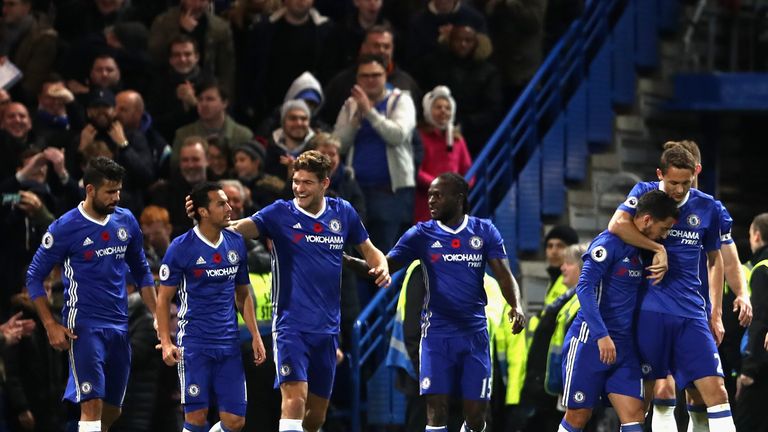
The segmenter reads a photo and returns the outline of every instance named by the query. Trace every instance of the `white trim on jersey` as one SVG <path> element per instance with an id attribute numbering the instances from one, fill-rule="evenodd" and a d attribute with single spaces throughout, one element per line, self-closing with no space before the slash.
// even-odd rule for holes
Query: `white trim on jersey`
<path id="1" fill-rule="evenodd" d="M 185 318 L 188 311 L 188 297 L 186 275 L 184 275 L 179 286 L 179 295 L 180 305 L 179 310 L 177 314 L 178 319 L 178 323 L 177 346 L 181 347 L 183 342 L 183 338 L 185 334 L 185 328 L 188 322 Z"/>
<path id="2" fill-rule="evenodd" d="M 292 202 L 294 206 L 297 210 L 311 218 L 316 219 L 323 215 L 327 207 L 326 199 L 324 197 L 322 203 L 320 210 L 315 214 L 313 214 L 300 207 L 296 198 L 293 198 Z"/>
<path id="3" fill-rule="evenodd" d="M 66 323 L 67 329 L 74 330 L 76 321 L 77 309 L 78 294 L 77 292 L 78 284 L 74 277 L 74 269 L 71 265 L 71 258 L 68 256 L 64 262 L 64 275 L 70 281 L 68 291 L 69 299 L 67 300 L 66 305 L 68 309 Z"/>
<path id="4" fill-rule="evenodd" d="M 687 202 L 690 196 L 690 192 L 691 191 L 687 192 L 683 199 L 677 204 L 678 209 L 679 208 L 685 205 Z M 663 181 L 659 181 L 659 190 L 665 191 L 664 190 L 664 183 Z"/>
<path id="5" fill-rule="evenodd" d="M 272 306 L 272 328 L 273 334 L 276 330 L 276 326 L 278 314 L 278 308 L 280 289 L 280 270 L 279 259 L 277 251 L 277 246 L 275 242 L 272 242 L 271 258 L 272 284 L 271 300 Z M 275 361 L 277 360 L 276 356 Z M 275 355 L 277 355 L 275 351 Z"/>
<path id="6" fill-rule="evenodd" d="M 576 354 L 576 351 L 578 347 L 578 339 L 575 337 L 571 337 L 569 344 L 568 356 L 566 359 L 566 375 L 564 384 L 563 395 L 563 404 L 567 407 L 570 400 L 570 389 L 572 380 L 572 376 Z"/>
<path id="7" fill-rule="evenodd" d="M 179 378 L 181 398 L 181 404 L 185 404 L 186 388 L 185 378 L 184 351 L 183 347 L 179 347 L 179 361 L 177 365 L 177 371 Z"/>
<path id="8" fill-rule="evenodd" d="M 424 321 L 421 327 L 421 336 L 426 338 L 428 329 L 430 325 L 431 312 L 429 309 L 430 295 L 430 291 L 429 278 L 427 273 L 427 268 L 424 261 L 420 260 L 422 268 L 423 278 L 425 286 L 425 293 L 423 306 L 424 314 Z"/>
<path id="9" fill-rule="evenodd" d="M 68 354 L 70 366 L 75 387 L 76 397 L 76 401 L 78 404 L 81 400 L 80 384 L 78 376 L 75 365 L 73 343 L 74 345 L 74 340 L 70 340 L 70 345 Z"/>
<path id="10" fill-rule="evenodd" d="M 597 291 L 597 300 L 598 310 L 601 303 L 602 296 L 603 290 L 603 281 L 601 278 Z"/>
<path id="11" fill-rule="evenodd" d="M 98 220 L 93 218 L 87 214 L 84 208 L 84 202 L 80 202 L 77 208 L 81 215 L 87 220 L 94 223 L 102 226 L 106 226 L 110 219 L 111 215 L 108 215 L 101 221 Z"/>
<path id="12" fill-rule="evenodd" d="M 199 229 L 199 225 L 198 225 L 193 228 L 193 231 L 198 238 L 204 243 L 210 247 L 214 249 L 216 249 L 220 246 L 223 241 L 223 235 L 220 231 L 219 236 L 219 237 L 215 244 L 210 242 L 207 238 L 200 233 Z"/>
<path id="13" fill-rule="evenodd" d="M 273 362 L 275 366 L 276 377 L 280 377 L 280 370 L 279 372 L 280 367 L 278 363 L 278 357 L 277 336 L 277 332 L 273 330 L 272 334 L 273 344 L 272 342 L 273 358 Z"/>
<path id="14" fill-rule="evenodd" d="M 468 224 L 469 216 L 465 214 L 462 223 L 455 230 L 441 223 L 441 222 L 436 220 L 437 226 L 443 230 L 451 234 L 457 234 L 463 230 L 467 225 Z"/>

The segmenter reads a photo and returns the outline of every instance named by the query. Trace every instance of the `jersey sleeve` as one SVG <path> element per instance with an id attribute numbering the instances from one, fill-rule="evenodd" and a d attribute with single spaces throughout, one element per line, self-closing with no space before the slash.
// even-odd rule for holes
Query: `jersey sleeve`
<path id="1" fill-rule="evenodd" d="M 638 201 L 642 195 L 650 190 L 649 183 L 637 183 L 632 189 L 623 203 L 618 206 L 617 210 L 621 210 L 628 213 L 634 217 L 636 212 Z"/>
<path id="2" fill-rule="evenodd" d="M 487 225 L 487 240 L 486 238 L 487 255 L 488 259 L 507 259 L 507 254 L 505 248 L 503 239 L 497 228 L 490 222 Z"/>
<path id="3" fill-rule="evenodd" d="M 179 242 L 173 241 L 167 250 L 161 264 L 159 272 L 159 278 L 162 285 L 171 286 L 178 286 L 183 278 L 184 272 L 181 253 L 184 249 L 179 246 Z"/>
<path id="4" fill-rule="evenodd" d="M 268 227 L 270 218 L 276 209 L 277 203 L 273 203 L 253 214 L 250 218 L 256 225 L 260 234 L 261 238 L 272 237 Z"/>
<path id="5" fill-rule="evenodd" d="M 131 233 L 131 240 L 128 245 L 126 253 L 126 260 L 132 276 L 139 288 L 148 287 L 154 287 L 154 280 L 151 271 L 147 262 L 143 246 L 143 235 L 135 218 L 131 215 L 129 218 Z"/>
<path id="6" fill-rule="evenodd" d="M 610 268 L 615 256 L 615 247 L 608 242 L 596 241 L 590 247 L 583 257 L 584 262 L 577 286 L 576 291 L 584 318 L 588 325 L 591 334 L 597 340 L 609 334 L 607 330 L 599 310 L 598 299 L 598 290 L 601 284 L 601 279 L 610 272 Z"/>
<path id="7" fill-rule="evenodd" d="M 358 245 L 366 241 L 369 237 L 367 230 L 365 228 L 359 215 L 349 202 L 342 200 L 344 210 L 346 214 L 346 218 L 349 229 L 348 235 L 349 243 L 354 245 Z"/>
<path id="8" fill-rule="evenodd" d="M 733 220 L 727 209 L 725 207 L 720 201 L 716 201 L 719 208 L 720 218 L 720 237 L 721 245 L 734 243 L 731 232 L 732 228 Z"/>
<path id="9" fill-rule="evenodd" d="M 247 251 L 245 245 L 245 241 L 243 237 L 238 235 L 237 242 L 238 240 L 238 252 L 240 259 L 235 281 L 237 285 L 246 285 L 250 284 L 249 270 L 248 267 Z"/>
<path id="10" fill-rule="evenodd" d="M 43 284 L 44 281 L 55 265 L 63 262 L 68 252 L 68 243 L 66 240 L 65 224 L 61 224 L 60 219 L 53 222 L 43 236 L 41 244 L 35 254 L 28 268 L 26 280 L 27 289 L 32 300 L 46 295 Z"/>
<path id="11" fill-rule="evenodd" d="M 711 221 L 710 225 L 705 232 L 705 237 L 703 242 L 704 250 L 706 252 L 720 249 L 721 245 L 721 214 L 719 206 L 713 206 L 712 211 Z"/>
<path id="12" fill-rule="evenodd" d="M 419 253 L 420 248 L 418 246 L 420 235 L 418 225 L 412 227 L 399 239 L 397 243 L 387 255 L 390 258 L 402 264 L 409 264 L 413 261 L 420 258 Z"/>

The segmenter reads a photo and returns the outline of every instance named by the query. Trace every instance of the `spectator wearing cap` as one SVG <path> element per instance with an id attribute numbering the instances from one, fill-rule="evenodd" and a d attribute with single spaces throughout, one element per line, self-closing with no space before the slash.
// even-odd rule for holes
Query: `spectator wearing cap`
<path id="1" fill-rule="evenodd" d="M 169 170 L 169 161 L 171 149 L 168 143 L 154 127 L 152 116 L 145 110 L 145 106 L 143 98 L 140 93 L 132 90 L 126 90 L 117 94 L 115 99 L 116 103 L 116 118 L 125 130 L 142 135 L 146 141 L 152 154 L 153 166 L 157 176 L 167 178 Z"/>
<path id="2" fill-rule="evenodd" d="M 569 246 L 578 243 L 579 239 L 578 235 L 572 227 L 565 225 L 556 225 L 545 235 L 545 251 L 547 268 L 547 272 L 550 278 L 550 282 L 545 295 L 544 305 L 545 306 L 564 293 L 567 289 L 562 280 L 561 267 L 564 260 L 565 249 Z"/>
<path id="3" fill-rule="evenodd" d="M 431 219 L 428 207 L 428 187 L 436 177 L 445 172 L 453 172 L 464 176 L 471 166 L 472 161 L 465 140 L 461 134 L 454 126 L 456 104 L 448 87 L 438 86 L 424 96 L 423 103 L 424 121 L 418 129 L 424 148 L 424 159 L 417 173 L 417 182 L 414 204 L 414 223 Z"/>
<path id="4" fill-rule="evenodd" d="M 301 99 L 293 99 L 283 103 L 280 111 L 281 127 L 272 132 L 266 151 L 264 171 L 288 183 L 292 174 L 290 169 L 296 157 L 304 151 L 305 147 L 314 135 L 314 131 L 310 128 L 311 110 L 305 101 Z"/>
<path id="5" fill-rule="evenodd" d="M 150 148 L 144 136 L 137 130 L 126 130 L 116 117 L 115 102 L 115 95 L 108 89 L 97 89 L 90 92 L 86 111 L 87 123 L 78 136 L 72 150 L 67 152 L 68 156 L 82 153 L 96 142 L 103 142 L 114 156 L 114 160 L 124 167 L 126 171 L 121 198 L 121 205 L 128 208 L 138 215 L 144 205 L 144 190 L 155 178 L 155 166 Z M 78 165 L 69 164 L 73 169 Z"/>
<path id="6" fill-rule="evenodd" d="M 285 179 L 266 174 L 263 170 L 264 159 L 266 153 L 264 148 L 258 141 L 251 141 L 236 148 L 233 155 L 234 165 L 234 170 L 238 179 L 244 187 L 248 189 L 251 203 L 254 210 L 258 210 L 270 204 L 278 199 L 287 197 L 290 192 L 290 185 Z"/>
<path id="7" fill-rule="evenodd" d="M 228 22 L 210 12 L 210 0 L 181 0 L 179 6 L 172 7 L 155 19 L 150 30 L 149 48 L 150 54 L 155 64 L 161 66 L 167 63 L 170 44 L 178 36 L 184 34 L 195 40 L 198 51 L 200 66 L 205 73 L 216 78 L 228 94 L 234 93 L 235 65 L 235 56 L 233 38 Z"/>
<path id="8" fill-rule="evenodd" d="M 187 137 L 194 136 L 207 137 L 215 136 L 220 144 L 230 150 L 252 139 L 253 135 L 248 128 L 235 122 L 226 112 L 229 105 L 229 95 L 223 87 L 215 82 L 204 82 L 197 87 L 197 106 L 198 120 L 190 124 L 183 126 L 177 130 L 173 142 L 173 149 L 171 159 L 171 167 L 177 166 L 180 146 Z"/>
<path id="9" fill-rule="evenodd" d="M 313 129 L 318 130 L 328 130 L 329 126 L 320 120 L 316 115 L 322 106 L 324 101 L 324 96 L 322 86 L 311 72 L 306 71 L 293 81 L 286 94 L 283 103 L 293 100 L 302 100 L 306 103 L 310 110 L 310 124 Z M 267 117 L 254 131 L 257 136 L 268 136 L 271 132 L 280 127 L 281 123 L 280 113 L 282 109 L 282 105 L 275 109 L 271 116 Z"/>

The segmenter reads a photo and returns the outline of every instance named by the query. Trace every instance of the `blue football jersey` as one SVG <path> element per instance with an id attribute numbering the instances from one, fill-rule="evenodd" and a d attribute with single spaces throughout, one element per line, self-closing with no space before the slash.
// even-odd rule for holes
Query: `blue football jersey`
<path id="1" fill-rule="evenodd" d="M 706 318 L 706 299 L 701 293 L 702 281 L 707 279 L 707 273 L 701 273 L 700 259 L 702 253 L 719 250 L 721 243 L 720 221 L 721 211 L 712 197 L 696 189 L 692 189 L 678 205 L 680 212 L 679 218 L 662 243 L 667 251 L 669 270 L 661 282 L 657 285 L 647 284 L 647 291 L 642 300 L 641 310 L 655 311 L 690 318 Z M 636 184 L 625 201 L 618 208 L 634 216 L 638 200 L 644 193 L 656 189 L 663 189 L 663 185 L 658 182 L 645 182 Z"/>
<path id="2" fill-rule="evenodd" d="M 335 334 L 339 332 L 340 318 L 340 297 L 342 254 L 345 243 L 360 245 L 368 239 L 368 235 L 355 209 L 346 200 L 326 197 L 321 210 L 316 214 L 311 214 L 297 205 L 294 200 L 279 200 L 251 216 L 261 235 L 272 240 L 273 330 L 289 329 L 309 333 Z"/>
<path id="3" fill-rule="evenodd" d="M 223 230 L 217 243 L 212 243 L 201 234 L 197 226 L 185 233 L 175 238 L 166 252 L 159 273 L 161 284 L 169 286 L 178 286 L 178 322 L 177 345 L 182 346 L 200 346 L 212 348 L 226 348 L 237 344 L 239 340 L 239 333 L 235 308 L 235 285 L 249 285 L 246 249 L 241 235 L 228 230 Z"/>
<path id="4" fill-rule="evenodd" d="M 719 208 L 720 216 L 720 232 L 721 246 L 724 245 L 733 244 L 732 233 L 731 231 L 733 222 L 732 218 L 723 204 L 718 200 L 716 200 L 716 204 Z M 711 300 L 709 294 L 709 285 L 708 278 L 703 278 L 700 292 L 706 301 L 706 309 L 708 313 L 711 313 Z M 700 274 L 707 274 L 707 255 L 702 253 L 700 261 Z"/>
<path id="5" fill-rule="evenodd" d="M 488 220 L 465 215 L 464 220 L 457 228 L 453 229 L 435 220 L 419 223 L 407 231 L 389 253 L 389 257 L 401 263 L 409 263 L 416 259 L 420 260 L 425 271 L 426 292 L 424 303 L 425 309 L 422 319 L 422 336 L 431 335 L 471 334 L 486 328 L 485 306 L 488 300 L 482 283 L 487 261 L 491 259 L 503 259 L 507 257 L 501 236 L 495 226 Z"/>
<path id="6" fill-rule="evenodd" d="M 633 321 L 639 292 L 643 282 L 643 265 L 639 249 L 624 242 L 618 237 L 606 230 L 597 236 L 591 243 L 587 251 L 583 256 L 583 265 L 576 290 L 581 307 L 572 325 L 576 328 L 587 322 L 586 337 L 593 342 L 609 334 L 615 342 L 632 342 Z"/>
<path id="7" fill-rule="evenodd" d="M 56 264 L 63 264 L 62 277 L 64 288 L 64 304 L 62 312 L 62 324 L 72 330 L 82 326 L 90 328 L 111 328 L 127 330 L 128 317 L 127 310 L 127 295 L 125 285 L 126 272 L 130 269 L 134 280 L 139 282 L 140 287 L 155 285 L 143 251 L 143 237 L 136 220 L 129 210 L 118 207 L 101 222 L 87 215 L 82 204 L 69 211 L 51 224 L 34 256 L 27 273 L 27 286 L 32 299 L 46 295 L 42 283 Z"/>

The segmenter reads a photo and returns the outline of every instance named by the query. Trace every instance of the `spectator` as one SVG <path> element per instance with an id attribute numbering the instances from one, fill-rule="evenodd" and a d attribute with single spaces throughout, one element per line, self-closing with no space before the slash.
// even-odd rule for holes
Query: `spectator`
<path id="1" fill-rule="evenodd" d="M 90 93 L 87 109 L 87 123 L 73 144 L 74 148 L 67 153 L 75 155 L 85 152 L 87 147 L 98 141 L 104 142 L 116 161 L 125 168 L 126 173 L 121 194 L 121 205 L 131 210 L 135 214 L 139 214 L 144 205 L 144 190 L 155 179 L 155 173 L 152 152 L 143 134 L 136 130 L 126 130 L 116 117 L 115 110 L 115 97 L 113 93 L 108 90 L 95 90 Z"/>
<path id="2" fill-rule="evenodd" d="M 108 54 L 103 54 L 95 57 L 93 61 L 88 75 L 88 79 L 83 83 L 74 79 L 67 80 L 67 86 L 71 92 L 75 94 L 82 106 L 87 105 L 90 91 L 96 89 L 107 89 L 114 93 L 122 90 L 121 71 L 114 57 Z"/>
<path id="3" fill-rule="evenodd" d="M 169 158 L 171 150 L 167 142 L 153 126 L 153 118 L 149 113 L 145 111 L 145 105 L 142 96 L 138 92 L 131 90 L 125 90 L 116 95 L 115 115 L 117 119 L 126 131 L 142 135 L 147 143 L 151 152 L 153 164 L 153 168 L 158 177 L 162 177 L 167 178 L 169 169 L 168 170 Z"/>
<path id="4" fill-rule="evenodd" d="M 359 55 L 376 55 L 382 57 L 386 63 L 387 77 L 387 84 L 395 88 L 410 92 L 413 99 L 418 100 L 421 96 L 421 92 L 414 78 L 396 65 L 393 57 L 395 49 L 393 32 L 390 26 L 383 25 L 374 25 L 366 31 L 365 39 L 360 47 Z M 356 83 L 357 63 L 333 76 L 325 88 L 325 102 L 320 114 L 323 121 L 329 124 L 333 124 L 342 106 L 348 97 L 351 89 Z"/>
<path id="5" fill-rule="evenodd" d="M 305 150 L 316 150 L 330 158 L 331 162 L 330 185 L 326 195 L 342 198 L 350 202 L 357 212 L 364 223 L 366 222 L 366 215 L 365 198 L 359 185 L 355 179 L 354 175 L 354 171 L 341 160 L 341 143 L 337 138 L 330 134 L 324 132 L 320 132 L 311 139 Z"/>
<path id="6" fill-rule="evenodd" d="M 167 65 L 158 73 L 153 85 L 153 89 L 148 99 L 150 110 L 157 120 L 157 128 L 167 140 L 172 140 L 175 132 L 178 128 L 197 119 L 197 99 L 195 93 L 195 88 L 203 83 L 212 81 L 213 77 L 201 69 L 199 62 L 200 57 L 195 40 L 188 35 L 182 34 L 171 40 Z"/>
<path id="7" fill-rule="evenodd" d="M 165 65 L 171 43 L 180 34 L 188 35 L 196 41 L 199 57 L 200 66 L 205 73 L 216 78 L 229 95 L 234 89 L 235 57 L 232 33 L 227 22 L 209 11 L 210 0 L 181 0 L 179 7 L 173 7 L 155 19 L 150 30 L 149 49 L 154 62 L 159 65 Z"/>
<path id="8" fill-rule="evenodd" d="M 416 122 L 414 105 L 409 93 L 387 86 L 386 64 L 380 56 L 362 56 L 358 62 L 357 83 L 352 89 L 351 96 L 345 103 L 337 118 L 334 133 L 342 143 L 342 152 L 347 154 L 348 162 L 354 169 L 366 199 L 369 232 L 372 242 L 383 250 L 390 250 L 405 225 L 409 225 L 412 219 L 415 179 L 415 168 L 411 137 Z"/>
<path id="9" fill-rule="evenodd" d="M 148 205 L 143 209 L 139 220 L 142 232 L 144 236 L 144 249 L 148 264 L 154 275 L 158 275 L 159 269 L 166 251 L 171 241 L 171 237 L 172 227 L 170 223 L 170 217 L 167 209 L 154 205 Z"/>
<path id="10" fill-rule="evenodd" d="M 432 52 L 447 41 L 448 35 L 454 25 L 467 25 L 487 35 L 487 24 L 483 15 L 461 0 L 430 0 L 422 11 L 413 16 L 409 24 L 408 51 L 407 59 L 410 64 L 414 64 L 424 56 Z"/>
<path id="11" fill-rule="evenodd" d="M 17 99 L 31 105 L 43 81 L 51 71 L 57 54 L 57 34 L 44 17 L 33 14 L 31 10 L 32 4 L 31 0 L 4 0 L 2 6 L 2 21 L 0 25 L 0 56 L 6 57 L 22 71 L 23 75 L 18 85 L 13 88 Z"/>
<path id="12" fill-rule="evenodd" d="M 33 121 L 33 129 L 47 145 L 65 149 L 72 140 L 73 130 L 82 128 L 82 118 L 79 118 L 78 110 L 74 104 L 74 95 L 66 87 L 62 78 L 57 75 L 50 75 L 43 83 L 38 94 L 37 101 L 38 108 Z"/>
<path id="13" fill-rule="evenodd" d="M 283 103 L 296 99 L 303 100 L 310 109 L 310 123 L 313 129 L 329 130 L 329 127 L 327 123 L 320 121 L 316 115 L 322 106 L 324 101 L 324 96 L 322 86 L 310 72 L 304 72 L 294 80 L 286 93 Z M 280 117 L 281 106 L 275 109 L 272 114 L 263 121 L 261 123 L 254 132 L 259 136 L 268 136 L 271 132 L 280 127 L 281 122 Z"/>
<path id="14" fill-rule="evenodd" d="M 133 21 L 119 23 L 105 30 L 104 41 L 107 51 L 113 55 L 121 70 L 124 78 L 124 87 L 144 93 L 148 90 L 148 85 L 151 75 L 151 63 L 148 51 L 148 43 L 149 31 L 143 23 Z"/>
<path id="15" fill-rule="evenodd" d="M 247 191 L 239 180 L 222 180 L 218 182 L 229 199 L 229 204 L 232 209 L 231 220 L 237 220 L 255 213 L 250 208 L 246 211 L 245 205 L 248 200 Z M 244 239 L 246 246 L 249 273 L 263 274 L 271 272 L 271 258 L 270 253 L 260 239 Z"/>
<path id="16" fill-rule="evenodd" d="M 242 185 L 248 190 L 249 200 L 254 211 L 261 209 L 278 199 L 287 196 L 290 192 L 290 185 L 285 179 L 266 174 L 263 169 L 265 150 L 260 143 L 253 141 L 244 144 L 235 149 L 233 156 L 235 173 Z"/>
<path id="17" fill-rule="evenodd" d="M 457 103 L 456 121 L 460 126 L 470 151 L 474 155 L 479 154 L 490 135 L 498 125 L 503 106 L 502 88 L 498 70 L 488 59 L 492 50 L 490 42 L 486 35 L 479 35 L 472 27 L 457 25 L 449 32 L 448 49 L 440 49 L 425 58 L 420 69 L 420 82 L 429 87 L 443 85 L 449 87 Z"/>
<path id="18" fill-rule="evenodd" d="M 381 12 L 383 3 L 383 0 L 354 0 L 354 4 L 355 8 L 354 13 L 348 14 L 344 20 L 336 29 L 336 34 L 335 39 L 339 43 L 338 48 L 343 56 L 341 60 L 344 65 L 354 64 L 366 35 L 366 31 L 375 25 L 390 25 Z"/>
<path id="19" fill-rule="evenodd" d="M 43 147 L 36 141 L 32 130 L 32 126 L 28 111 L 22 103 L 12 102 L 5 106 L 3 113 L 2 122 L 0 122 L 0 152 L 3 156 L 0 160 L 0 180 L 4 179 L 14 174 L 17 167 L 21 165 L 21 154 L 25 151 L 33 147 Z"/>
<path id="20" fill-rule="evenodd" d="M 55 23 L 55 27 L 64 41 L 75 42 L 90 35 L 102 34 L 105 29 L 120 22 L 133 21 L 136 17 L 135 9 L 130 5 L 131 1 L 121 0 L 65 0 L 58 5 Z"/>
<path id="21" fill-rule="evenodd" d="M 301 99 L 287 100 L 281 107 L 281 127 L 272 132 L 266 151 L 264 171 L 288 183 L 292 174 L 291 167 L 296 157 L 304 151 L 305 147 L 314 135 L 314 131 L 310 128 L 311 111 L 308 105 Z"/>
<path id="22" fill-rule="evenodd" d="M 218 139 L 215 137 L 210 137 L 208 140 L 208 148 L 207 155 L 209 163 L 208 170 L 208 179 L 212 181 L 217 181 L 223 179 L 228 179 L 232 178 L 231 154 L 228 148 L 219 143 Z"/>
<path id="23" fill-rule="evenodd" d="M 229 102 L 229 96 L 221 85 L 214 82 L 203 82 L 197 89 L 197 104 L 198 120 L 190 124 L 183 126 L 177 130 L 173 142 L 173 149 L 171 157 L 171 167 L 177 166 L 178 162 L 179 148 L 186 138 L 192 136 L 210 137 L 215 136 L 221 145 L 228 149 L 232 149 L 250 140 L 253 136 L 252 132 L 246 127 L 235 122 L 226 112 Z"/>
<path id="24" fill-rule="evenodd" d="M 313 0 L 283 0 L 283 6 L 255 27 L 249 36 L 250 51 L 247 55 L 249 62 L 247 68 L 252 84 L 248 90 L 249 95 L 254 101 L 250 109 L 257 119 L 281 104 L 288 89 L 293 80 L 305 71 L 309 71 L 323 82 L 338 65 L 336 50 L 327 50 L 332 28 L 331 21 L 312 8 Z"/>
<path id="25" fill-rule="evenodd" d="M 456 103 L 451 95 L 451 91 L 446 86 L 438 86 L 424 96 L 423 105 L 425 123 L 418 129 L 424 146 L 424 161 L 421 165 L 417 174 L 416 191 L 414 206 L 414 223 L 431 219 L 428 204 L 428 197 L 427 192 L 432 181 L 444 172 L 453 172 L 464 176 L 471 166 L 471 160 L 466 142 L 459 131 L 454 129 L 454 122 L 456 110 Z"/>

